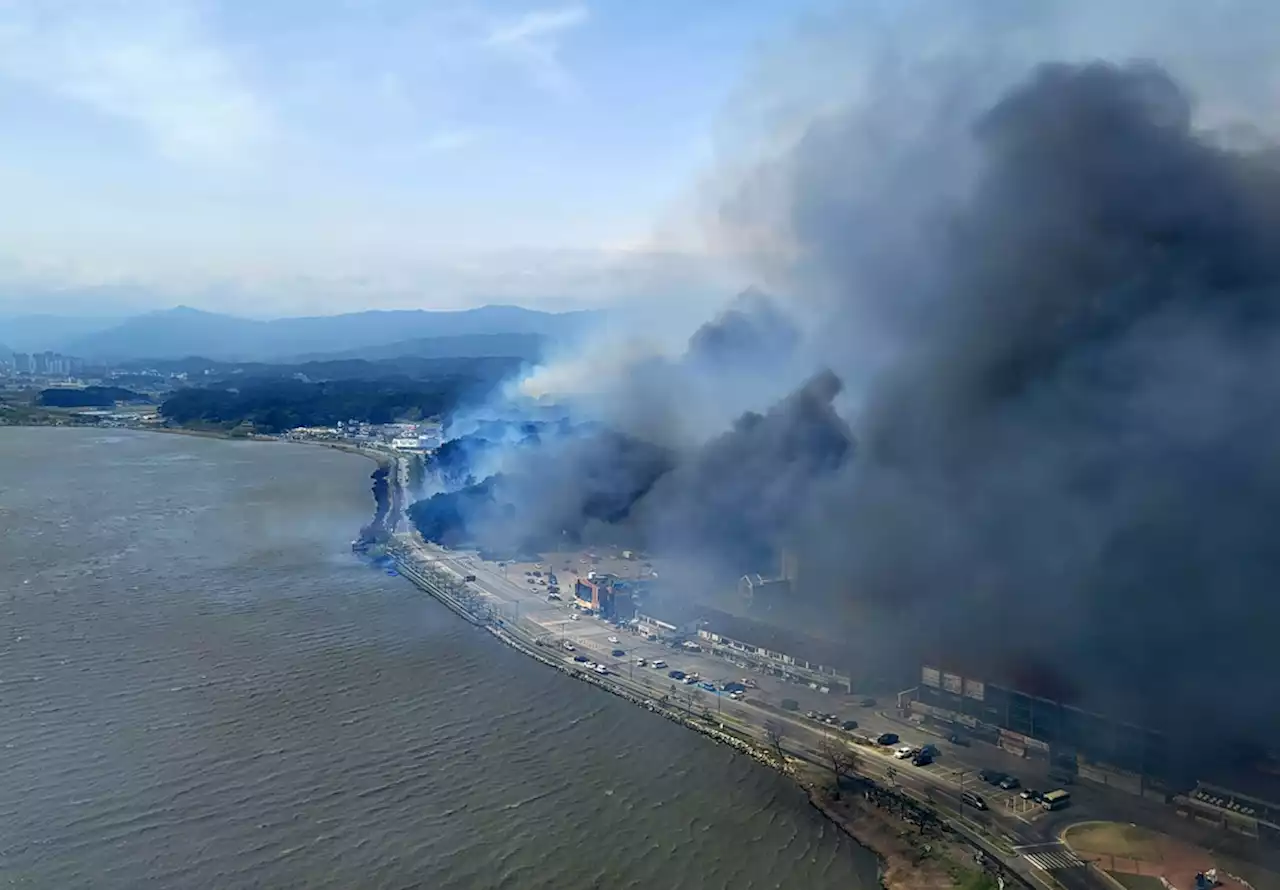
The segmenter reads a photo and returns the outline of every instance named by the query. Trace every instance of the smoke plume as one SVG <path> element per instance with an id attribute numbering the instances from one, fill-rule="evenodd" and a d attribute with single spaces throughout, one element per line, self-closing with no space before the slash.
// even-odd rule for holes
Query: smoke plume
<path id="1" fill-rule="evenodd" d="M 1267 694 L 1280 657 L 1271 635 L 1280 624 L 1280 551 L 1269 522 L 1280 513 L 1280 165 L 1269 110 L 1280 14 L 1261 2 L 1023 2 L 859 3 L 850 15 L 820 23 L 791 68 L 782 53 L 756 115 L 777 137 L 753 143 L 734 167 L 735 187 L 720 201 L 716 237 L 776 291 L 798 295 L 783 308 L 752 293 L 693 338 L 684 359 L 626 362 L 600 416 L 620 433 L 573 439 L 572 447 L 525 452 L 526 465 L 494 482 L 468 523 L 587 535 L 618 527 L 665 548 L 694 547 L 744 571 L 786 544 L 797 551 L 803 582 L 796 595 L 825 605 L 856 662 L 916 670 L 923 659 L 995 679 L 1034 672 L 1085 706 L 1172 731 L 1194 749 L 1229 734 L 1259 740 L 1274 732 Z M 847 92 L 802 102 L 815 70 Z"/>
<path id="2" fill-rule="evenodd" d="M 942 54 L 919 69 L 888 70 L 876 99 L 823 117 L 725 207 L 727 226 L 757 233 L 773 224 L 786 252 L 765 256 L 773 273 L 807 285 L 808 309 L 830 319 L 817 347 L 865 393 L 857 418 L 860 453 L 800 516 L 795 532 L 808 591 L 857 621 L 848 634 L 868 661 L 937 661 L 996 680 L 1029 668 L 1051 678 L 1081 704 L 1168 730 L 1191 746 L 1232 733 L 1261 740 L 1274 731 L 1266 680 L 1280 665 L 1271 635 L 1280 615 L 1270 588 L 1280 581 L 1280 552 L 1268 522 L 1280 509 L 1280 180 L 1280 154 L 1259 135 L 1266 127 L 1211 129 L 1205 119 L 1246 106 L 1262 64 L 1235 94 L 1219 73 L 1204 94 L 1215 98 L 1208 115 L 1177 70 L 1199 72 L 1195 29 L 1186 30 L 1168 56 L 1095 60 L 1039 60 L 1006 85 L 1016 48 L 1039 43 L 1037 27 L 1081 25 L 1060 8 L 1058 16 L 993 31 L 979 45 L 1007 40 L 990 65 Z M 1233 28 L 1246 20 L 1273 33 L 1276 15 L 1255 3 L 1215 6 Z M 900 102 L 931 113 L 904 123 Z M 1221 21 L 1206 31 L 1206 57 L 1224 28 Z"/>

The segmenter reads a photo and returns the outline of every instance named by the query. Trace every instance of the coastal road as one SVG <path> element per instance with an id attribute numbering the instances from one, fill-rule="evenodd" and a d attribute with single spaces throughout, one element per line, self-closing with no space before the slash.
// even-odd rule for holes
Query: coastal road
<path id="1" fill-rule="evenodd" d="M 965 828 L 1006 850 L 1005 865 L 1042 887 L 1058 886 L 1070 890 L 1099 890 L 1098 877 L 1071 857 L 1049 856 L 1061 828 L 1086 816 L 1085 812 L 1048 813 L 1017 795 L 980 783 L 976 773 L 984 767 L 1018 775 L 1027 783 L 1046 791 L 1051 786 L 1029 774 L 1027 761 L 978 742 L 971 749 L 955 746 L 877 709 L 857 707 L 858 697 L 825 695 L 809 688 L 746 671 L 708 653 L 674 649 L 613 627 L 599 619 L 579 614 L 564 601 L 547 601 L 546 587 L 523 574 L 479 559 L 475 554 L 449 551 L 424 543 L 414 534 L 411 546 L 420 559 L 447 571 L 459 581 L 472 574 L 476 580 L 467 584 L 492 610 L 530 635 L 556 646 L 568 641 L 575 649 L 558 653 L 568 664 L 579 654 L 607 667 L 611 680 L 637 695 L 659 701 L 664 699 L 695 714 L 709 711 L 728 726 L 766 743 L 763 725 L 770 719 L 784 726 L 787 750 L 821 765 L 824 738 L 838 738 L 858 753 L 861 772 L 928 803 Z M 892 731 L 907 745 L 935 744 L 942 752 L 935 763 L 920 768 L 893 757 L 891 749 L 853 744 L 848 733 L 779 707 L 783 698 L 797 699 L 805 710 L 831 712 L 859 722 L 858 733 L 873 736 Z M 669 678 L 672 668 L 695 673 L 719 687 L 726 681 L 750 677 L 757 685 L 742 702 Z M 983 813 L 961 804 L 961 791 L 976 790 L 991 808 Z M 667 662 L 663 669 L 636 666 L 636 657 Z M 561 577 L 561 587 L 569 590 L 572 579 Z M 614 649 L 624 650 L 625 656 L 613 657 Z"/>

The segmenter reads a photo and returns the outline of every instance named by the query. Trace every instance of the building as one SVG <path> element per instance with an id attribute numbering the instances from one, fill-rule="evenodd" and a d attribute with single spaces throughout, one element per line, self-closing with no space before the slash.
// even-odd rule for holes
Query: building
<path id="1" fill-rule="evenodd" d="M 593 573 L 585 579 L 578 579 L 575 585 L 574 595 L 577 602 L 581 607 L 590 609 L 607 619 L 618 621 L 629 621 L 634 618 L 636 611 L 631 591 L 628 584 L 612 575 Z"/>
<path id="2" fill-rule="evenodd" d="M 759 574 L 745 574 L 738 581 L 738 593 L 745 599 L 755 603 L 759 601 L 784 598 L 791 593 L 791 582 L 784 578 L 766 578 Z"/>
<path id="3" fill-rule="evenodd" d="M 391 440 L 391 447 L 396 450 L 407 451 L 414 451 L 419 450 L 420 446 L 418 437 L 396 437 Z"/>
<path id="4" fill-rule="evenodd" d="M 18 373 L 33 373 L 34 367 L 31 354 L 25 353 L 13 353 L 13 360 L 14 370 Z"/>
<path id="5" fill-rule="evenodd" d="M 1140 794 L 1149 786 L 1169 779 L 1173 770 L 1167 737 L 1163 733 L 1078 707 L 1068 701 L 1069 691 L 1030 680 L 994 679 L 989 673 L 981 678 L 929 665 L 922 666 L 920 684 L 912 693 L 911 710 L 992 742 L 1018 755 L 1047 757 L 1055 765 L 1084 778 Z"/>
<path id="6" fill-rule="evenodd" d="M 745 669 L 757 671 L 830 691 L 844 693 L 852 691 L 852 672 L 848 669 L 849 657 L 844 645 L 814 637 L 773 624 L 732 614 L 675 597 L 647 598 L 637 616 L 641 629 L 674 640 L 695 636 L 702 647 L 711 653 Z"/>

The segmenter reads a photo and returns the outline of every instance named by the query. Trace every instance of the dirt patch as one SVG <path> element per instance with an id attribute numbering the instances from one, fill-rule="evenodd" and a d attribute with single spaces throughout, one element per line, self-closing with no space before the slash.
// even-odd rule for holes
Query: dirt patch
<path id="1" fill-rule="evenodd" d="M 895 794 L 865 790 L 874 786 L 846 788 L 837 799 L 829 789 L 829 777 L 806 765 L 801 765 L 802 781 L 812 802 L 838 826 L 862 845 L 876 853 L 879 859 L 881 885 L 890 890 L 996 890 L 996 877 L 975 861 L 973 847 L 935 820 L 930 824 L 913 823 Z"/>
<path id="2" fill-rule="evenodd" d="M 1144 828 L 1122 823 L 1106 822 L 1095 822 L 1073 826 L 1064 833 L 1063 840 L 1078 853 L 1106 855 L 1149 861 L 1160 861 L 1163 857 L 1165 839 L 1162 835 Z"/>
<path id="3" fill-rule="evenodd" d="M 1110 876 L 1129 890 L 1164 890 L 1164 885 L 1158 877 L 1120 872 L 1110 872 Z"/>
<path id="4" fill-rule="evenodd" d="M 1224 875 L 1224 863 L 1218 863 L 1212 852 L 1147 829 L 1123 823 L 1094 822 L 1070 827 L 1063 834 L 1063 840 L 1077 855 L 1109 873 L 1134 890 L 1162 890 L 1161 877 L 1177 890 L 1195 890 L 1195 875 L 1217 867 L 1221 886 L 1227 890 L 1249 890 L 1246 886 Z"/>

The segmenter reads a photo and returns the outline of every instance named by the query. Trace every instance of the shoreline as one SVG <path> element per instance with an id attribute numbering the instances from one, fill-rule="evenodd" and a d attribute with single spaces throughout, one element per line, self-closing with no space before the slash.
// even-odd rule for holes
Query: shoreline
<path id="1" fill-rule="evenodd" d="M 896 808 L 862 803 L 856 793 L 834 793 L 829 771 L 803 752 L 788 749 L 782 762 L 774 750 L 737 727 L 704 718 L 674 704 L 654 700 L 649 692 L 629 689 L 621 676 L 611 674 L 609 681 L 555 656 L 521 630 L 500 619 L 479 614 L 420 572 L 395 543 L 386 549 L 399 571 L 414 585 L 473 626 L 484 629 L 506 645 L 544 665 L 658 715 L 747 756 L 792 782 L 812 806 L 837 830 L 876 858 L 876 885 L 886 890 L 941 890 L 962 883 L 953 863 L 947 866 L 945 858 L 912 855 L 912 843 L 903 839 L 916 833 L 915 824 L 902 817 L 901 802 L 907 799 L 863 776 L 854 777 L 863 794 L 887 795 L 901 799 Z M 262 436 L 233 436 L 223 431 L 158 427 L 124 427 L 120 429 L 235 441 L 283 442 L 324 447 L 365 457 L 381 467 L 395 467 L 395 456 L 344 443 L 319 441 L 298 441 Z M 939 847 L 946 843 L 973 846 L 952 831 L 950 839 L 938 838 Z M 393 496 L 404 497 L 398 477 L 390 480 Z M 72 426 L 49 424 L 11 424 L 17 426 Z M 1015 873 L 1005 874 L 1019 881 Z M 937 824 L 946 825 L 940 816 Z"/>
<path id="2" fill-rule="evenodd" d="M 873 856 L 877 864 L 876 884 L 883 890 L 941 890 L 966 883 L 973 887 L 972 851 L 981 851 L 967 837 L 951 828 L 946 819 L 892 788 L 885 788 L 867 776 L 856 775 L 851 778 L 852 789 L 830 787 L 830 771 L 801 752 L 787 749 L 783 762 L 772 748 L 734 727 L 693 714 L 679 706 L 653 699 L 649 693 L 631 689 L 623 677 L 611 673 L 609 681 L 548 652 L 542 644 L 500 618 L 482 616 L 425 574 L 397 545 L 387 550 L 402 576 L 468 623 L 488 631 L 501 642 L 537 662 L 651 712 L 751 758 L 794 783 L 812 806 L 835 828 Z M 1004 871 L 1005 880 L 1029 887 L 1016 873 Z M 921 839 L 933 841 L 919 852 Z M 926 821 L 934 833 L 924 835 Z"/>

